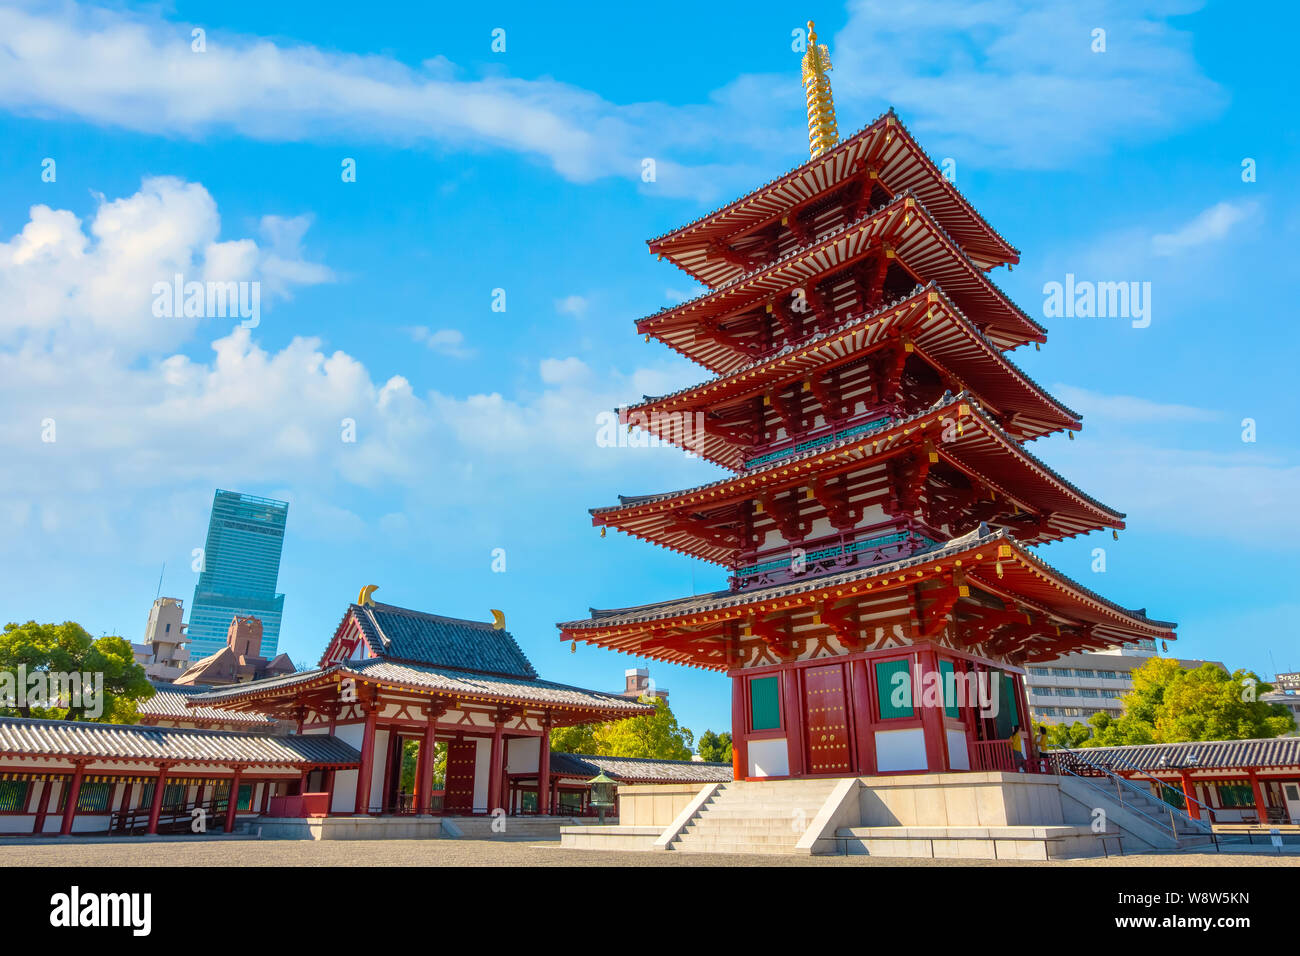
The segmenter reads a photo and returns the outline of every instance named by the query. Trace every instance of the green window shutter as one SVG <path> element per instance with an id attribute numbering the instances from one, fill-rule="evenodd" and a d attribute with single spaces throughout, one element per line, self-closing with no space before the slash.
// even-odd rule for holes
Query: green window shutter
<path id="1" fill-rule="evenodd" d="M 1022 730 L 1027 730 L 1018 713 L 1013 675 L 1003 672 L 990 670 L 989 675 L 997 690 L 998 710 L 996 717 L 996 727 L 999 738 L 1009 738 L 1013 726 L 1020 724 Z"/>
<path id="2" fill-rule="evenodd" d="M 29 782 L 20 780 L 12 780 L 8 781 L 0 781 L 0 811 L 20 811 L 24 809 L 26 804 Z"/>
<path id="3" fill-rule="evenodd" d="M 253 784 L 241 784 L 238 793 L 236 806 L 237 810 L 251 810 Z"/>
<path id="4" fill-rule="evenodd" d="M 959 703 L 957 699 L 957 692 L 955 678 L 955 666 L 953 662 L 945 660 L 939 660 L 939 670 L 944 698 L 944 712 L 948 718 L 959 719 Z"/>
<path id="5" fill-rule="evenodd" d="M 775 676 L 754 678 L 749 680 L 751 712 L 750 729 L 754 731 L 774 729 L 780 729 L 779 686 L 779 678 Z"/>
<path id="6" fill-rule="evenodd" d="M 104 782 L 97 783 L 83 783 L 78 795 L 78 812 L 101 812 L 107 810 L 111 791 L 111 784 Z"/>
<path id="7" fill-rule="evenodd" d="M 910 662 L 906 659 L 875 662 L 878 706 L 878 718 L 882 720 L 913 717 L 914 713 L 912 705 L 912 690 L 910 670 Z M 899 674 L 906 675 L 906 681 L 900 681 Z"/>

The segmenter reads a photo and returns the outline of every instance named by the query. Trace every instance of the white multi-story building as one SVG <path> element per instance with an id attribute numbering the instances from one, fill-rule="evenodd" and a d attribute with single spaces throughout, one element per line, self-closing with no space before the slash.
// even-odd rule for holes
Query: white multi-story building
<path id="1" fill-rule="evenodd" d="M 1028 666 L 1026 682 L 1031 713 L 1035 722 L 1049 724 L 1083 722 L 1099 710 L 1117 718 L 1123 711 L 1122 696 L 1132 689 L 1132 672 L 1157 654 L 1154 642 L 1146 641 L 1137 646 L 1111 649 L 1092 653 L 1069 654 L 1049 663 Z M 1192 669 L 1209 662 L 1225 670 L 1223 663 L 1176 658 L 1181 667 Z"/>
<path id="2" fill-rule="evenodd" d="M 144 644 L 132 644 L 136 663 L 144 667 L 148 677 L 153 681 L 171 682 L 190 666 L 189 638 L 184 633 L 186 626 L 183 622 L 184 611 L 181 599 L 161 596 L 153 603 L 146 628 Z"/>
<path id="3" fill-rule="evenodd" d="M 1270 682 L 1275 688 L 1272 692 L 1262 695 L 1261 700 L 1270 703 L 1283 705 L 1291 712 L 1298 726 L 1300 723 L 1300 673 L 1277 673 Z"/>

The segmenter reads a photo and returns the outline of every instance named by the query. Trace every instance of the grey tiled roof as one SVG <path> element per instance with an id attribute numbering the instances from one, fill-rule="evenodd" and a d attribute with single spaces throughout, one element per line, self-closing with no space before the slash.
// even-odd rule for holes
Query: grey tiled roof
<path id="1" fill-rule="evenodd" d="M 603 772 L 609 777 L 622 782 L 661 782 L 665 783 L 682 782 L 696 783 L 731 782 L 734 776 L 731 764 L 683 760 L 665 760 L 653 758 L 615 757 L 555 752 L 551 754 L 551 773 L 562 776 L 589 779 Z"/>
<path id="2" fill-rule="evenodd" d="M 150 681 L 156 692 L 155 696 L 138 704 L 138 713 L 143 718 L 198 720 L 208 720 L 229 723 L 239 723 L 266 728 L 274 724 L 275 719 L 265 714 L 249 711 L 228 711 L 202 706 L 188 707 L 189 700 L 196 695 L 212 690 L 210 685 L 178 685 Z"/>
<path id="3" fill-rule="evenodd" d="M 1136 769 L 1150 772 L 1169 770 L 1243 769 L 1265 767 L 1300 767 L 1300 737 L 1279 737 L 1281 738 L 1154 744 L 1112 747 L 1083 748 L 1078 751 L 1087 760 L 1098 762 L 1117 770 Z"/>
<path id="4" fill-rule="evenodd" d="M 194 699 L 203 702 L 219 702 L 245 695 L 255 695 L 314 680 L 330 674 L 351 675 L 368 680 L 429 690 L 433 692 L 505 701 L 521 700 L 582 710 L 599 710 L 629 713 L 649 713 L 653 708 L 614 694 L 598 692 L 542 680 L 493 675 L 378 658 L 344 662 L 329 667 L 288 676 L 212 689 Z"/>
<path id="5" fill-rule="evenodd" d="M 0 756 L 80 757 L 218 764 L 236 762 L 261 766 L 298 766 L 304 764 L 360 765 L 360 752 L 332 735 L 286 736 L 191 729 L 0 717 Z"/>
<path id="6" fill-rule="evenodd" d="M 372 605 L 351 605 L 349 610 L 359 622 L 373 651 L 380 656 L 436 666 L 536 679 L 537 673 L 509 631 L 494 629 L 493 624 L 438 616 L 395 606 L 376 603 Z"/>

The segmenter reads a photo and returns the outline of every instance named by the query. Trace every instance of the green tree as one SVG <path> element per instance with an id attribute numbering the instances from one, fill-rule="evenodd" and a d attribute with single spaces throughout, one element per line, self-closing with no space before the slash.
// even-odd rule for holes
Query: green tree
<path id="1" fill-rule="evenodd" d="M 656 713 L 606 723 L 586 724 L 552 730 L 551 750 L 578 754 L 687 760 L 691 759 L 695 736 L 690 730 L 679 726 L 665 698 L 642 697 L 640 703 L 653 703 Z"/>
<path id="2" fill-rule="evenodd" d="M 551 751 L 556 752 L 562 752 L 593 755 L 597 753 L 595 737 L 596 724 L 579 724 L 566 727 L 552 729 L 551 735 Z"/>
<path id="3" fill-rule="evenodd" d="M 25 624 L 7 623 L 0 635 L 0 671 L 12 675 L 16 683 L 19 667 L 23 666 L 28 675 L 38 671 L 63 674 L 86 673 L 102 676 L 102 711 L 95 717 L 88 716 L 87 709 L 97 709 L 84 697 L 76 707 L 36 707 L 25 702 L 3 712 L 29 717 L 71 720 L 90 720 L 106 723 L 133 722 L 138 716 L 137 703 L 152 697 L 155 692 L 142 667 L 135 663 L 131 644 L 120 636 L 107 636 L 95 639 L 77 623 L 43 624 L 30 621 Z"/>
<path id="4" fill-rule="evenodd" d="M 1273 689 L 1248 670 L 1239 670 L 1231 674 L 1208 662 L 1190 671 L 1169 658 L 1153 658 L 1133 672 L 1133 690 L 1122 698 L 1125 712 L 1117 719 L 1098 711 L 1087 720 L 1093 734 L 1078 746 L 1091 747 L 1215 740 L 1228 740 L 1275 737 L 1295 729 L 1295 721 L 1285 707 L 1260 701 L 1257 697 Z"/>
<path id="5" fill-rule="evenodd" d="M 1046 725 L 1047 729 L 1048 745 L 1050 749 L 1069 749 L 1083 746 L 1093 733 L 1093 729 L 1080 721 L 1076 721 L 1069 725 L 1063 724 Z"/>
<path id="6" fill-rule="evenodd" d="M 732 738 L 730 732 L 715 733 L 707 729 L 700 737 L 697 749 L 698 754 L 703 761 L 731 763 L 732 758 Z"/>
<path id="7" fill-rule="evenodd" d="M 1277 737 L 1297 728 L 1288 708 L 1258 700 L 1258 696 L 1273 690 L 1272 686 L 1263 682 L 1252 672 L 1240 669 L 1229 675 L 1213 665 L 1207 664 L 1183 673 L 1165 691 L 1163 709 L 1157 714 L 1155 723 L 1156 735 L 1161 742 L 1200 740 L 1227 740 Z"/>

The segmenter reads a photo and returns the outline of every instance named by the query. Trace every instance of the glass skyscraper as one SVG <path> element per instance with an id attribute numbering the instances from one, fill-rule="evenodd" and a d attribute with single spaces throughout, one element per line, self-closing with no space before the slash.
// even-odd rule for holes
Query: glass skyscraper
<path id="1" fill-rule="evenodd" d="M 200 574 L 191 605 L 188 631 L 191 658 L 194 662 L 225 648 L 227 631 L 234 615 L 251 615 L 260 619 L 263 626 L 262 656 L 270 660 L 276 653 L 285 595 L 275 593 L 289 503 L 225 490 L 215 491 Z"/>

